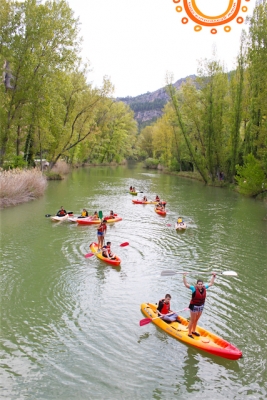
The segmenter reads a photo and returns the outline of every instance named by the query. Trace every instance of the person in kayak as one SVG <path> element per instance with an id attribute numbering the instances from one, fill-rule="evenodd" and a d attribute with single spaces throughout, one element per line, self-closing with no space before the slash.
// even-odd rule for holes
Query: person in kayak
<path id="1" fill-rule="evenodd" d="M 88 217 L 88 211 L 85 209 L 83 209 L 81 213 L 81 216 L 77 217 L 79 218 L 83 218 Z"/>
<path id="2" fill-rule="evenodd" d="M 160 199 L 158 195 L 156 195 L 155 201 L 160 202 Z"/>
<path id="3" fill-rule="evenodd" d="M 131 185 L 129 190 L 132 191 L 133 189 L 133 187 Z"/>
<path id="4" fill-rule="evenodd" d="M 172 322 L 176 321 L 180 322 L 178 314 L 175 313 L 170 310 L 170 304 L 171 296 L 170 294 L 166 294 L 164 299 L 159 300 L 159 303 L 157 309 L 158 315 L 160 315 L 163 320 L 167 322 Z M 169 315 L 167 315 L 169 313 L 173 313 Z"/>
<path id="5" fill-rule="evenodd" d="M 114 219 L 117 214 L 115 215 L 113 211 L 114 210 L 111 210 L 109 215 L 105 217 L 106 220 L 110 219 Z"/>
<path id="6" fill-rule="evenodd" d="M 206 290 L 214 284 L 215 276 L 216 278 L 216 273 L 212 273 L 212 277 L 209 284 L 204 284 L 202 280 L 200 279 L 197 280 L 196 286 L 190 285 L 187 283 L 186 276 L 186 272 L 183 275 L 183 282 L 186 287 L 192 291 L 192 298 L 189 305 L 190 313 L 190 321 L 188 327 L 188 336 L 193 339 L 194 339 L 193 335 L 200 336 L 200 334 L 196 332 L 197 323 L 203 311 L 206 295 Z"/>
<path id="7" fill-rule="evenodd" d="M 106 242 L 108 243 L 104 246 L 103 246 L 102 250 L 102 254 L 103 256 L 112 260 L 115 260 L 116 258 L 116 256 L 113 252 L 112 254 L 111 247 L 111 242 Z"/>
<path id="8" fill-rule="evenodd" d="M 92 219 L 96 220 L 100 218 L 99 217 L 97 211 L 95 211 L 92 217 Z"/>
<path id="9" fill-rule="evenodd" d="M 62 205 L 59 211 L 58 211 L 56 215 L 60 217 L 65 216 L 67 213 L 63 206 Z"/>
<path id="10" fill-rule="evenodd" d="M 156 209 L 159 210 L 164 211 L 165 209 L 162 203 L 160 202 L 156 205 Z"/>
<path id="11" fill-rule="evenodd" d="M 182 217 L 178 217 L 177 222 L 179 224 L 183 223 L 183 218 Z"/>
<path id="12" fill-rule="evenodd" d="M 103 247 L 104 240 L 104 236 L 107 229 L 106 220 L 104 219 L 97 228 L 98 245 L 98 250 Z"/>

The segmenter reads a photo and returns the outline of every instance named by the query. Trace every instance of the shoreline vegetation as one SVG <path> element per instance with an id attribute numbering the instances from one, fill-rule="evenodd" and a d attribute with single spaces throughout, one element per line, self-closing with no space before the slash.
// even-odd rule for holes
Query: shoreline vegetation
<path id="1" fill-rule="evenodd" d="M 199 180 L 210 186 L 223 187 L 255 199 L 266 199 L 267 189 L 267 68 L 267 49 L 261 44 L 267 42 L 267 2 L 257 1 L 252 15 L 248 20 L 248 32 L 243 32 L 240 38 L 240 48 L 236 58 L 236 68 L 229 72 L 225 69 L 223 61 L 219 61 L 215 53 L 211 59 L 199 60 L 197 74 L 186 79 L 183 84 L 176 88 L 172 74 L 168 73 L 163 91 L 168 99 L 157 120 L 146 120 L 146 125 L 138 126 L 136 108 L 114 97 L 114 86 L 109 78 L 104 77 L 101 87 L 95 87 L 88 81 L 89 65 L 82 61 L 79 32 L 79 21 L 65 0 L 58 2 L 24 0 L 20 2 L 3 1 L 3 22 L 0 28 L 2 44 L 3 85 L 0 85 L 1 112 L 0 125 L 0 167 L 4 170 L 19 168 L 28 170 L 38 166 L 47 180 L 58 180 L 68 173 L 68 168 L 119 165 L 127 160 L 144 161 L 144 167 L 187 178 Z M 30 186 L 23 198 L 36 198 Z M 17 192 L 10 195 L 11 205 L 16 203 L 15 197 L 21 194 Z M 6 207 L 10 201 L 2 196 L 1 201 Z M 61 172 L 60 162 L 65 162 L 66 170 Z M 139 104 L 139 108 L 151 107 L 151 104 Z M 12 180 L 7 190 L 11 190 Z"/>
<path id="2" fill-rule="evenodd" d="M 39 168 L 35 168 L 24 170 L 18 169 L 11 169 L 7 171 L 0 170 L 0 209 L 18 205 L 27 202 L 37 199 L 44 195 L 47 185 L 47 180 L 61 180 L 70 172 L 71 168 L 66 162 L 61 161 L 50 171 L 46 171 L 42 172 Z M 188 179 L 197 180 L 205 184 L 200 174 L 196 171 L 171 171 L 159 165 L 158 168 L 152 168 L 158 170 L 164 174 L 172 175 Z M 207 183 L 208 186 L 227 188 L 238 192 L 238 186 L 226 182 L 218 179 L 218 181 Z M 119 164 L 113 162 L 111 163 L 93 163 L 73 166 L 73 168 L 104 166 L 115 166 Z M 255 197 L 258 200 L 267 202 L 267 191 Z M 149 169 L 145 164 L 144 163 L 144 168 Z M 125 160 L 121 165 L 126 163 Z"/>

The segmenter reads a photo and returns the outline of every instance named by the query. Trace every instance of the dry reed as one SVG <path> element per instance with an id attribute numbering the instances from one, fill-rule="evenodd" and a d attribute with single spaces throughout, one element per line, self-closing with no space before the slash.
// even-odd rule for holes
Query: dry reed
<path id="1" fill-rule="evenodd" d="M 33 200 L 42 196 L 47 186 L 47 181 L 41 172 L 36 169 L 26 170 L 13 169 L 8 171 L 0 171 L 0 208 L 3 208 L 19 204 Z"/>
<path id="2" fill-rule="evenodd" d="M 65 161 L 61 160 L 59 160 L 52 169 L 51 171 L 54 173 L 61 175 L 65 175 L 69 173 L 70 171 L 70 167 Z"/>

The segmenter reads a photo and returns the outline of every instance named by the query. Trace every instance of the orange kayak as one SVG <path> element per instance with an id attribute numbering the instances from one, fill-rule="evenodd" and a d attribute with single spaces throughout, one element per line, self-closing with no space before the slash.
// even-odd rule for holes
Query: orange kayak
<path id="1" fill-rule="evenodd" d="M 154 209 L 157 214 L 164 216 L 166 216 L 166 210 L 160 210 L 155 207 Z"/>
<path id="2" fill-rule="evenodd" d="M 167 333 L 177 339 L 187 344 L 196 348 L 217 356 L 233 360 L 237 360 L 242 356 L 242 352 L 236 347 L 230 343 L 215 334 L 210 332 L 203 328 L 197 326 L 196 331 L 201 336 L 195 336 L 194 334 L 194 339 L 188 337 L 188 320 L 180 315 L 178 319 L 182 322 L 174 321 L 176 322 L 167 323 L 160 318 L 156 318 L 158 316 L 156 312 L 157 306 L 156 304 L 148 303 L 141 303 L 141 310 L 144 315 L 149 318 L 155 318 L 152 322 Z"/>
<path id="3" fill-rule="evenodd" d="M 99 253 L 98 251 L 98 247 L 97 243 L 94 242 L 90 244 L 90 249 L 93 254 L 95 254 L 96 257 L 105 262 L 113 266 L 120 266 L 121 260 L 116 254 L 116 256 L 115 260 L 113 260 L 103 256 L 102 254 L 102 250 L 101 249 Z"/>

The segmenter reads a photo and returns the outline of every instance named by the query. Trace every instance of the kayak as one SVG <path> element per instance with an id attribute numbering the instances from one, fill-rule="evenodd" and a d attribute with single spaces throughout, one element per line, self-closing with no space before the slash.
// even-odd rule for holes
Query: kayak
<path id="1" fill-rule="evenodd" d="M 116 266 L 120 266 L 121 260 L 116 254 L 116 256 L 115 260 L 113 260 L 103 256 L 102 253 L 102 251 L 98 252 L 98 247 L 97 243 L 94 242 L 90 244 L 90 249 L 92 253 L 96 255 L 96 257 L 105 262 L 109 264 L 118 267 Z"/>
<path id="2" fill-rule="evenodd" d="M 77 223 L 83 225 L 100 224 L 101 220 L 99 218 L 97 219 L 92 219 L 92 216 L 87 216 L 89 217 L 81 218 L 77 218 Z"/>
<path id="3" fill-rule="evenodd" d="M 59 216 L 55 215 L 56 216 L 51 216 L 51 221 L 56 222 L 60 222 L 61 220 L 61 222 L 65 220 L 68 220 L 69 217 L 73 215 L 74 214 L 67 214 L 63 216 Z"/>
<path id="4" fill-rule="evenodd" d="M 114 216 L 116 217 L 112 219 L 106 219 L 107 223 L 111 223 L 118 222 L 122 220 L 122 218 L 118 216 Z"/>
<path id="5" fill-rule="evenodd" d="M 92 217 L 87 217 L 85 218 L 77 218 L 77 223 L 81 225 L 87 225 L 96 224 L 100 224 L 101 220 L 99 219 L 92 219 Z M 107 223 L 112 223 L 117 222 L 122 220 L 122 218 L 118 216 L 114 217 L 116 218 L 110 219 L 106 219 Z"/>
<path id="6" fill-rule="evenodd" d="M 151 201 L 136 200 L 132 200 L 133 204 L 158 204 L 158 202 L 156 201 L 151 200 Z M 162 204 L 166 204 L 165 200 L 164 202 L 163 200 Z"/>
<path id="7" fill-rule="evenodd" d="M 242 352 L 236 347 L 230 343 L 213 333 L 212 333 L 205 329 L 198 326 L 196 330 L 201 336 L 195 336 L 194 334 L 194 339 L 188 337 L 188 320 L 180 315 L 179 317 L 180 323 L 176 321 L 169 323 L 167 323 L 160 318 L 155 319 L 152 322 L 167 333 L 179 340 L 200 350 L 202 350 L 214 355 L 225 358 L 233 360 L 237 360 L 242 356 Z M 149 318 L 155 318 L 158 316 L 156 312 L 157 304 L 147 303 L 141 303 L 141 310 L 144 315 Z"/>
<path id="8" fill-rule="evenodd" d="M 150 201 L 136 200 L 132 200 L 132 203 L 135 204 L 156 204 L 159 202 L 154 201 Z"/>
<path id="9" fill-rule="evenodd" d="M 154 209 L 157 214 L 164 216 L 166 216 L 166 210 L 160 210 L 155 207 Z"/>
<path id="10" fill-rule="evenodd" d="M 132 195 L 137 195 L 139 193 L 137 192 L 130 191 L 128 192 Z"/>
<path id="11" fill-rule="evenodd" d="M 175 229 L 178 230 L 184 230 L 188 227 L 187 226 L 185 222 L 180 222 L 182 223 L 176 223 L 175 225 Z"/>

